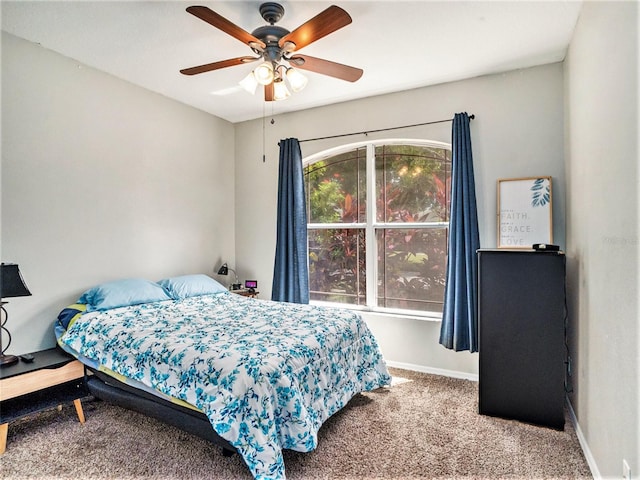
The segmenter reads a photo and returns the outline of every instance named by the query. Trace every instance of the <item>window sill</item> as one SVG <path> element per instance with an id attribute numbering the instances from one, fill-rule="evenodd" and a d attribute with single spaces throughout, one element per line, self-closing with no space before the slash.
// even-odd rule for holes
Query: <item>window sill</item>
<path id="1" fill-rule="evenodd" d="M 391 310 L 379 308 L 374 308 L 363 306 L 359 306 L 335 303 L 313 300 L 309 302 L 312 305 L 340 308 L 360 312 L 379 317 L 390 317 L 394 318 L 424 321 L 435 322 L 441 322 L 442 318 L 442 313 L 426 313 L 422 314 L 418 313 L 399 310 Z"/>

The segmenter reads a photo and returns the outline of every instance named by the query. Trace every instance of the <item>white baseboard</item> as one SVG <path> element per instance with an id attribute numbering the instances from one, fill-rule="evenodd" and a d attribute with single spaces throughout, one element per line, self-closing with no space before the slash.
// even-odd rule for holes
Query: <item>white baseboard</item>
<path id="1" fill-rule="evenodd" d="M 573 408 L 569 399 L 567 396 L 566 401 L 568 407 L 569 415 L 584 455 L 589 467 L 594 480 L 600 480 L 603 478 L 600 473 L 595 460 L 589 448 L 587 441 L 582 432 Z"/>
<path id="2" fill-rule="evenodd" d="M 429 367 L 401 362 L 387 361 L 387 365 L 391 367 L 396 368 L 438 375 L 474 381 L 478 382 L 478 375 L 469 373 L 443 369 Z"/>

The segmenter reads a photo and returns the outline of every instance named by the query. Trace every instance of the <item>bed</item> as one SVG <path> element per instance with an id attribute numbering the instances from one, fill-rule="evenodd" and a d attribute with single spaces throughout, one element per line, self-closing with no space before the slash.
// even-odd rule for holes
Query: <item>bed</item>
<path id="1" fill-rule="evenodd" d="M 76 303 L 64 309 L 55 324 L 56 337 L 60 346 L 95 372 L 87 382 L 94 396 L 146 413 L 193 432 L 222 446 L 227 453 L 237 450 L 256 479 L 285 479 L 282 449 L 310 452 L 317 446 L 317 432 L 326 419 L 342 408 L 356 394 L 389 385 L 391 379 L 376 341 L 359 314 L 350 310 L 260 300 L 233 294 L 209 277 L 202 275 L 188 275 L 155 282 L 139 279 L 127 279 L 100 285 L 85 292 Z"/>

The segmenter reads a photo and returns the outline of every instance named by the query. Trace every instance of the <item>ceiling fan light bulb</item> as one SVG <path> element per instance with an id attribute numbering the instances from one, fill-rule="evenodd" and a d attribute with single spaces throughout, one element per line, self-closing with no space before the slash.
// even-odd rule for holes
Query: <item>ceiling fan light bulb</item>
<path id="1" fill-rule="evenodd" d="M 308 78 L 302 74 L 297 70 L 293 68 L 289 68 L 286 73 L 287 78 L 291 87 L 294 92 L 298 92 L 304 89 L 308 82 Z"/>
<path id="2" fill-rule="evenodd" d="M 258 82 L 255 77 L 253 72 L 250 72 L 244 79 L 239 82 L 239 85 L 250 94 L 255 94 L 258 84 Z"/>
<path id="3" fill-rule="evenodd" d="M 274 77 L 273 65 L 271 63 L 266 61 L 260 65 L 253 71 L 253 75 L 254 75 L 257 82 L 262 85 L 268 85 L 273 81 Z"/>
<path id="4" fill-rule="evenodd" d="M 273 97 L 275 101 L 287 99 L 291 94 L 286 86 L 285 82 L 281 79 L 277 79 L 279 80 L 274 81 L 274 93 Z"/>

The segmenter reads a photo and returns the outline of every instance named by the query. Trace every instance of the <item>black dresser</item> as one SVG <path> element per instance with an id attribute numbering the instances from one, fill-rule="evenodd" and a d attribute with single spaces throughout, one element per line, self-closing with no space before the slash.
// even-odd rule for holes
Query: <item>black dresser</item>
<path id="1" fill-rule="evenodd" d="M 479 413 L 487 415 L 519 420 L 558 429 L 564 429 L 565 377 L 565 255 L 561 252 L 545 252 L 480 249 L 478 253 L 479 269 L 478 307 L 479 337 Z"/>

